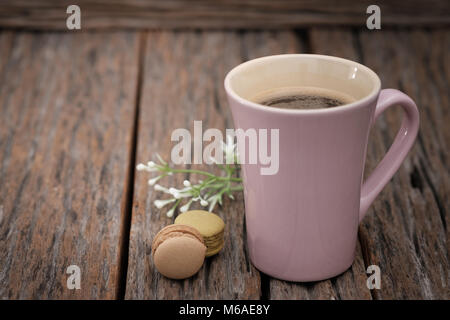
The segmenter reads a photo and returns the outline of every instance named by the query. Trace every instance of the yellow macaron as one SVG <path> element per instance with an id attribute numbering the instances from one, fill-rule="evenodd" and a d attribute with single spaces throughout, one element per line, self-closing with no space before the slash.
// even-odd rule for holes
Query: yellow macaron
<path id="1" fill-rule="evenodd" d="M 175 224 L 187 225 L 192 227 L 198 230 L 203 237 L 204 243 L 207 247 L 206 256 L 207 257 L 217 254 L 223 247 L 224 243 L 224 232 L 225 224 L 223 220 L 217 215 L 213 213 L 207 211 L 201 210 L 192 210 L 181 214 L 175 219 Z"/>

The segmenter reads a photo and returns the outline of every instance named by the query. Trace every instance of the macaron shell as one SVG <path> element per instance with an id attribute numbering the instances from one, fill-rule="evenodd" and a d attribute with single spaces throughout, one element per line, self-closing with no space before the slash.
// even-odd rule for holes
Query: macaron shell
<path id="1" fill-rule="evenodd" d="M 224 237 L 224 233 L 222 232 L 214 236 L 210 237 L 203 237 L 203 239 L 206 245 L 206 243 L 211 243 L 215 242 L 222 241 Z"/>
<path id="2" fill-rule="evenodd" d="M 219 246 L 214 249 L 214 247 L 208 247 L 207 251 L 206 252 L 206 257 L 209 257 L 214 255 L 221 251 L 224 245 L 224 242 L 222 242 Z"/>
<path id="3" fill-rule="evenodd" d="M 217 215 L 213 213 L 207 211 L 201 210 L 193 210 L 180 214 L 175 220 L 175 224 L 187 225 L 196 228 L 201 234 L 204 238 L 211 237 L 223 232 L 225 224 L 221 218 Z"/>
<path id="4" fill-rule="evenodd" d="M 168 239 L 173 237 L 184 236 L 192 237 L 197 239 L 203 243 L 203 236 L 199 232 L 199 231 L 194 228 L 190 226 L 182 225 L 177 225 L 173 224 L 165 227 L 158 232 L 154 238 L 152 244 L 152 256 L 156 250 L 161 243 Z"/>
<path id="5" fill-rule="evenodd" d="M 201 210 L 193 210 L 180 214 L 175 220 L 175 225 L 185 225 L 190 226 L 196 229 L 203 236 L 204 244 L 207 246 L 206 257 L 209 257 L 219 252 L 223 248 L 224 244 L 224 231 L 225 225 L 222 219 L 217 215 L 213 213 L 207 211 Z"/>
<path id="6" fill-rule="evenodd" d="M 176 279 L 184 279 L 190 277 L 196 273 L 197 273 L 203 264 L 207 247 L 203 243 L 191 237 L 180 236 L 167 239 L 161 243 L 155 251 L 153 257 L 155 266 L 160 273 L 169 278 Z"/>
<path id="7" fill-rule="evenodd" d="M 205 244 L 203 240 L 196 237 L 191 234 L 176 231 L 172 231 L 172 232 L 165 234 L 161 234 L 154 242 L 152 246 L 152 254 L 153 256 L 159 246 L 167 240 L 172 238 L 181 237 L 190 238 L 194 240 L 198 241 L 204 244 Z"/>

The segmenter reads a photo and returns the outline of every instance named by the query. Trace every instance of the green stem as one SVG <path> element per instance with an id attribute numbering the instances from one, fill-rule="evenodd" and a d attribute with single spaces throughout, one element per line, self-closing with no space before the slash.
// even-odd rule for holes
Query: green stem
<path id="1" fill-rule="evenodd" d="M 242 178 L 237 178 L 225 177 L 215 176 L 215 175 L 204 171 L 192 169 L 172 169 L 171 167 L 170 172 L 179 173 L 194 173 L 203 175 L 208 177 L 217 179 L 217 180 L 238 182 L 242 182 Z"/>
<path id="2" fill-rule="evenodd" d="M 170 210 L 175 210 L 177 206 L 178 206 L 182 199 L 177 199 L 177 200 Z"/>

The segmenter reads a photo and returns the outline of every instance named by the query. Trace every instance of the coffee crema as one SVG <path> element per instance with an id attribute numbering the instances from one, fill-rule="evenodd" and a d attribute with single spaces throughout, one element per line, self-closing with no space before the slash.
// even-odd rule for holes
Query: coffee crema
<path id="1" fill-rule="evenodd" d="M 270 107 L 286 109 L 315 109 L 328 108 L 340 106 L 353 102 L 355 99 L 344 93 L 328 89 L 313 87 L 285 87 L 273 89 L 260 93 L 253 98 L 252 101 Z"/>

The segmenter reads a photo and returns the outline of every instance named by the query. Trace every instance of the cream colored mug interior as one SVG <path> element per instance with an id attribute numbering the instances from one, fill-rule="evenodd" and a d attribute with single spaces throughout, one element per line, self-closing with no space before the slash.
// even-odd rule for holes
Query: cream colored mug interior
<path id="1" fill-rule="evenodd" d="M 248 101 L 255 102 L 255 97 L 262 93 L 287 87 L 316 87 L 339 92 L 352 97 L 357 101 L 368 97 L 377 94 L 380 89 L 380 81 L 377 75 L 370 69 L 358 63 L 348 60 L 331 56 L 303 54 L 287 54 L 259 58 L 244 63 L 231 70 L 225 80 L 225 86 L 230 93 Z"/>

